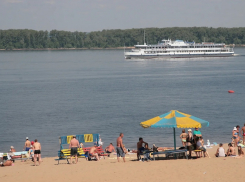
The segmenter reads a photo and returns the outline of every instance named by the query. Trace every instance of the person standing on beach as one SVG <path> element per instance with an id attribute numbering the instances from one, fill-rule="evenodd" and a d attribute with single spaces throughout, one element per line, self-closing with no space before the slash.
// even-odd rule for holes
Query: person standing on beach
<path id="1" fill-rule="evenodd" d="M 239 139 L 238 132 L 236 127 L 235 126 L 232 133 L 232 137 L 234 142 L 234 147 L 238 147 L 237 146 Z"/>
<path id="2" fill-rule="evenodd" d="M 196 135 L 198 137 L 202 136 L 202 135 L 198 127 L 196 127 L 194 133 L 193 131 L 193 135 Z"/>
<path id="3" fill-rule="evenodd" d="M 38 156 L 39 160 L 38 161 L 40 166 L 41 162 L 41 144 L 37 141 L 39 140 L 35 139 L 35 143 L 33 145 L 34 151 L 35 149 L 34 154 L 34 166 L 36 166 L 36 162 Z"/>
<path id="4" fill-rule="evenodd" d="M 30 142 L 28 137 L 26 137 L 26 141 L 23 149 L 25 151 L 29 151 L 31 144 L 31 142 Z"/>
<path id="5" fill-rule="evenodd" d="M 187 146 L 186 145 L 186 138 L 188 134 L 185 132 L 185 129 L 182 129 L 182 134 L 181 132 L 180 138 L 182 142 L 183 147 Z"/>
<path id="6" fill-rule="evenodd" d="M 191 159 L 192 149 L 193 139 L 192 130 L 190 129 L 188 129 L 188 134 L 186 140 L 187 148 L 189 152 L 189 156 Z"/>
<path id="7" fill-rule="evenodd" d="M 71 149 L 70 164 L 72 164 L 72 157 L 75 156 L 75 165 L 78 161 L 77 155 L 78 153 L 77 149 L 79 146 L 79 150 L 80 148 L 79 142 L 76 138 L 76 135 L 74 135 L 72 141 L 71 139 L 69 148 Z"/>
<path id="8" fill-rule="evenodd" d="M 244 146 L 245 136 L 245 123 L 241 130 L 241 136 L 243 136 L 243 144 Z"/>
<path id="9" fill-rule="evenodd" d="M 125 154 L 123 150 L 123 140 L 122 139 L 124 135 L 123 133 L 120 133 L 119 137 L 118 137 L 116 142 L 117 144 L 116 150 L 117 152 L 117 158 L 118 162 L 120 162 L 120 158 L 118 157 L 123 157 L 123 161 L 126 162 L 125 159 Z"/>

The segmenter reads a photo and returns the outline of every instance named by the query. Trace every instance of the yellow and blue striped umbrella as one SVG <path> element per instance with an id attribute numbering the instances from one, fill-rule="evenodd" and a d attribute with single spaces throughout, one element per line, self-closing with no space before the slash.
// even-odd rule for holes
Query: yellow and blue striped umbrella
<path id="1" fill-rule="evenodd" d="M 176 143 L 175 132 L 175 128 L 200 128 L 204 126 L 208 127 L 209 126 L 209 122 L 193 116 L 188 114 L 183 113 L 176 110 L 171 110 L 169 112 L 140 123 L 140 125 L 144 128 L 173 128 L 174 132 L 174 147 L 176 150 Z"/>
<path id="2" fill-rule="evenodd" d="M 145 128 L 150 128 L 148 127 L 155 128 L 196 128 L 196 127 L 200 128 L 203 126 L 209 127 L 209 122 L 193 116 L 188 114 L 183 113 L 176 110 L 171 110 L 169 112 L 140 123 L 141 126 Z"/>

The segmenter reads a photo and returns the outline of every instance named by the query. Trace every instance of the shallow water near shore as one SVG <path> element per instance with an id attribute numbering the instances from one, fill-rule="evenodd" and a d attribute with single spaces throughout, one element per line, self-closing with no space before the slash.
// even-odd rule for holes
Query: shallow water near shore
<path id="1" fill-rule="evenodd" d="M 123 50 L 80 50 L 58 51 L 14 51 L 0 52 L 0 122 L 1 126 L 0 137 L 0 152 L 7 152 L 12 144 L 18 152 L 22 150 L 27 136 L 32 140 L 37 138 L 42 145 L 42 156 L 56 156 L 59 149 L 59 136 L 90 133 L 99 133 L 106 146 L 111 142 L 115 144 L 116 139 L 120 132 L 124 132 L 124 142 L 127 148 L 135 148 L 139 137 L 143 137 L 150 145 L 154 143 L 158 146 L 173 146 L 173 130 L 165 128 L 159 129 L 143 129 L 138 123 L 175 109 L 195 116 L 211 122 L 209 127 L 200 129 L 204 137 L 212 142 L 230 142 L 232 128 L 237 125 L 243 126 L 244 122 L 245 94 L 245 48 L 235 48 L 235 53 L 240 55 L 228 58 L 210 58 L 139 60 L 124 60 Z M 177 145 L 181 145 L 179 137 L 182 129 L 176 129 Z M 227 90 L 234 90 L 235 94 L 229 94 Z M 89 147 L 92 143 L 85 143 Z"/>

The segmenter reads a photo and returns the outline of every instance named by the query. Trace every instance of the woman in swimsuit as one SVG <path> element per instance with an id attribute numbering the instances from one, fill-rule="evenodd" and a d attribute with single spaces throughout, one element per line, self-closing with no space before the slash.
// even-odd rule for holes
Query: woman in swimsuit
<path id="1" fill-rule="evenodd" d="M 180 136 L 181 142 L 182 140 L 182 144 L 185 148 L 186 144 L 186 138 L 188 134 L 185 132 L 185 129 L 183 129 L 181 135 Z"/>
<path id="2" fill-rule="evenodd" d="M 237 132 L 237 128 L 235 126 L 233 130 L 233 135 L 232 136 L 234 137 L 232 137 L 234 141 L 234 147 L 237 147 L 237 145 L 239 141 L 239 137 Z"/>

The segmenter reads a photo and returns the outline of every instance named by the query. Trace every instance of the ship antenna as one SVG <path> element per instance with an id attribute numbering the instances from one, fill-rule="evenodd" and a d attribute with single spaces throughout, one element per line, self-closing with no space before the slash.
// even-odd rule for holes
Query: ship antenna
<path id="1" fill-rule="evenodd" d="M 145 41 L 145 29 L 144 32 L 144 46 L 146 44 Z"/>

